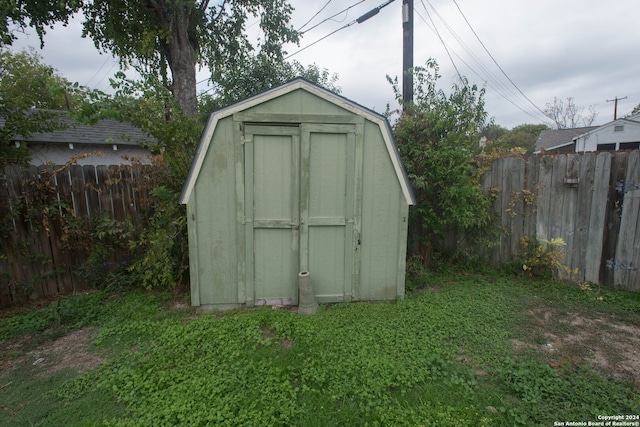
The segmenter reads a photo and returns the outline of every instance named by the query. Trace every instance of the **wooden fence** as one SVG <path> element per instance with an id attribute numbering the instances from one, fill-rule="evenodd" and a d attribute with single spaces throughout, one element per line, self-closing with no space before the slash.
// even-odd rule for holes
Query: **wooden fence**
<path id="1" fill-rule="evenodd" d="M 520 243 L 523 237 L 546 239 L 562 238 L 566 244 L 563 249 L 564 263 L 571 271 L 560 271 L 560 278 L 576 282 L 586 281 L 607 286 L 618 286 L 635 291 L 640 291 L 640 217 L 640 151 L 535 156 L 525 160 L 521 158 L 505 158 L 494 161 L 485 175 L 483 183 L 485 190 L 495 195 L 494 210 L 501 216 L 502 232 L 492 255 L 496 266 L 516 259 L 521 250 Z"/>
<path id="2" fill-rule="evenodd" d="M 577 282 L 587 281 L 608 286 L 620 286 L 633 291 L 640 291 L 640 150 L 628 152 L 552 155 L 523 158 L 506 158 L 495 160 L 483 179 L 484 190 L 495 195 L 494 210 L 500 216 L 501 230 L 499 240 L 488 254 L 496 267 L 516 259 L 521 251 L 520 242 L 523 237 L 542 239 L 562 238 L 564 242 L 564 262 L 571 271 L 560 273 L 560 278 Z M 0 308 L 28 298 L 37 299 L 82 290 L 86 283 L 75 273 L 87 260 L 87 248 L 81 239 L 91 230 L 93 218 L 106 213 L 109 218 L 120 221 L 129 219 L 135 227 L 140 225 L 141 208 L 150 200 L 148 193 L 153 184 L 153 168 L 149 166 L 70 166 L 58 170 L 29 168 L 5 167 L 0 184 Z M 460 244 L 452 238 L 450 247 Z"/>
<path id="3" fill-rule="evenodd" d="M 96 216 L 105 215 L 111 219 L 121 221 L 128 219 L 135 226 L 139 224 L 141 208 L 149 198 L 148 192 L 152 187 L 152 166 L 84 166 L 72 165 L 57 169 L 50 167 L 25 169 L 17 166 L 8 166 L 1 170 L 0 184 L 0 307 L 10 305 L 25 299 L 36 299 L 83 290 L 85 283 L 76 273 L 87 259 L 87 237 Z M 116 262 L 120 254 L 115 254 L 110 261 Z"/>

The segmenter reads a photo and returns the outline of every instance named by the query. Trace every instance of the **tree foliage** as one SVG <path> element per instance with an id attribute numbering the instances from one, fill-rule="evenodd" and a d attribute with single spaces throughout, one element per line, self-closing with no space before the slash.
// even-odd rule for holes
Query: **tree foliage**
<path id="1" fill-rule="evenodd" d="M 597 113 L 593 105 L 588 107 L 586 113 L 584 107 L 580 107 L 576 105 L 573 97 L 568 97 L 566 103 L 561 99 L 554 97 L 553 103 L 547 103 L 544 111 L 545 115 L 551 119 L 555 125 L 557 129 L 563 129 L 574 128 L 584 126 L 591 126 L 597 117 Z"/>
<path id="2" fill-rule="evenodd" d="M 292 8 L 289 4 L 276 0 L 227 0 L 215 2 L 212 6 L 210 0 L 163 1 L 159 0 L 138 1 L 134 0 L 95 0 L 84 2 L 84 35 L 89 35 L 100 50 L 113 52 L 126 64 L 142 64 L 147 71 L 166 75 L 166 66 L 171 70 L 171 89 L 186 115 L 191 117 L 196 114 L 196 66 L 206 66 L 211 72 L 211 82 L 225 88 L 225 82 L 237 80 L 237 75 L 243 67 L 252 61 L 275 63 L 283 61 L 282 43 L 298 42 L 298 34 L 289 24 Z M 258 19 L 261 36 L 255 42 L 251 41 L 246 31 L 249 19 Z"/>
<path id="3" fill-rule="evenodd" d="M 420 254 L 424 262 L 428 263 L 437 239 L 443 238 L 454 225 L 467 230 L 480 229 L 490 224 L 489 203 L 480 186 L 478 170 L 474 164 L 474 157 L 479 151 L 480 129 L 484 128 L 487 117 L 484 107 L 484 90 L 469 84 L 465 78 L 453 85 L 449 95 L 437 88 L 438 66 L 434 60 L 429 60 L 424 67 L 414 68 L 414 102 L 404 106 L 404 112 L 394 126 L 394 136 L 399 148 L 400 154 L 415 193 L 417 204 L 410 214 L 410 239 L 418 242 Z M 402 98 L 397 78 L 391 81 L 397 100 Z"/>
<path id="4" fill-rule="evenodd" d="M 508 129 L 499 125 L 495 123 L 491 122 L 484 127 L 481 132 L 482 137 L 486 138 L 486 142 L 489 143 L 493 142 L 497 140 L 505 134 L 509 133 Z"/>
<path id="5" fill-rule="evenodd" d="M 13 53 L 4 49 L 0 49 L 0 165 L 11 163 L 24 163 L 29 159 L 25 144 L 16 147 L 16 138 L 27 138 L 34 133 L 51 131 L 64 127 L 58 115 L 47 110 L 55 110 L 68 109 L 71 104 L 75 103 L 81 91 L 79 87 L 71 84 L 61 76 L 57 74 L 53 68 L 41 62 L 41 57 L 33 51 L 24 51 Z"/>
<path id="6" fill-rule="evenodd" d="M 550 129 L 547 125 L 541 124 L 521 124 L 506 132 L 488 145 L 491 148 L 500 148 L 509 150 L 518 147 L 523 148 L 526 152 L 531 153 L 534 151 L 536 142 L 541 131 Z"/>
<path id="7" fill-rule="evenodd" d="M 81 0 L 41 0 L 35 1 L 13 0 L 2 0 L 0 3 L 0 11 L 4 17 L 0 22 L 0 46 L 5 45 L 10 45 L 16 39 L 15 32 L 24 30 L 29 27 L 35 28 L 42 45 L 44 36 L 47 27 L 52 27 L 54 23 L 61 22 L 67 25 L 69 17 L 79 10 L 81 4 Z"/>
<path id="8" fill-rule="evenodd" d="M 66 24 L 71 16 L 80 10 L 84 13 L 83 35 L 91 37 L 99 50 L 111 53 L 120 58 L 122 65 L 142 66 L 147 72 L 161 75 L 186 115 L 192 117 L 197 114 L 196 66 L 205 66 L 211 71 L 211 82 L 226 89 L 226 81 L 236 81 L 242 69 L 254 61 L 275 64 L 283 62 L 282 44 L 299 41 L 299 35 L 289 23 L 293 8 L 285 2 L 277 0 L 166 0 L 45 0 L 41 1 L 3 0 L 0 10 L 5 13 L 5 20 L 0 21 L 0 46 L 15 41 L 15 32 L 31 27 L 35 28 L 42 44 L 46 28 L 58 22 Z M 258 20 L 259 35 L 252 40 L 247 31 L 249 20 Z"/>

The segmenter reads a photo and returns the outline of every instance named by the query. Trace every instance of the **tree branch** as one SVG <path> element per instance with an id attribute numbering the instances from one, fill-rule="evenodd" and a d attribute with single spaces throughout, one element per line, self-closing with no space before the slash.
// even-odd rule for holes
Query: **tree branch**
<path id="1" fill-rule="evenodd" d="M 218 21 L 223 14 L 226 6 L 229 2 L 228 0 L 224 0 L 220 6 L 219 14 L 218 12 L 217 16 L 212 16 L 212 21 L 216 22 L 217 21 Z"/>
<path id="2" fill-rule="evenodd" d="M 196 6 L 197 9 L 202 13 L 204 13 L 209 3 L 209 0 L 201 0 L 199 5 Z"/>

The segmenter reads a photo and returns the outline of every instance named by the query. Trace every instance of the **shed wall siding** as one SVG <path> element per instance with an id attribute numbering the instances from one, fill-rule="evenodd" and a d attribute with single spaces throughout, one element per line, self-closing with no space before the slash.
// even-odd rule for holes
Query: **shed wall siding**
<path id="1" fill-rule="evenodd" d="M 191 272 L 191 280 L 198 282 L 200 304 L 233 304 L 238 303 L 237 275 L 238 267 L 236 254 L 238 242 L 235 209 L 236 205 L 235 166 L 233 122 L 230 118 L 219 122 L 205 158 L 201 174 L 194 188 L 195 214 L 197 225 L 196 242 L 190 242 L 190 254 L 197 257 L 197 270 Z M 189 211 L 189 221 L 194 221 Z"/>
<path id="2" fill-rule="evenodd" d="M 406 233 L 406 218 L 401 218 L 402 212 L 408 210 L 383 141 L 377 126 L 370 122 L 366 122 L 364 147 L 362 201 L 361 262 L 359 300 L 394 299 L 398 292 L 398 269 L 399 249 L 404 254 L 407 248 L 401 247 L 402 233 Z M 403 204 L 406 209 L 399 209 Z M 404 275 L 400 275 L 403 281 Z"/>
<path id="3" fill-rule="evenodd" d="M 246 112 L 286 114 L 297 115 L 302 111 L 306 114 L 328 115 L 329 116 L 333 115 L 354 116 L 353 114 L 340 107 L 303 90 L 297 90 L 285 96 L 275 98 L 250 109 L 246 110 Z"/>

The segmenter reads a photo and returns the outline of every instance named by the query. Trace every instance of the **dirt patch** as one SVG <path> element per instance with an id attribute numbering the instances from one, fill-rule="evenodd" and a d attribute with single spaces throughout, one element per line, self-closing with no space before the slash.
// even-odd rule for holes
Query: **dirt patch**
<path id="1" fill-rule="evenodd" d="M 51 375 L 66 369 L 71 369 L 81 372 L 95 369 L 102 364 L 103 360 L 100 356 L 92 352 L 88 352 L 89 342 L 95 335 L 96 331 L 91 328 L 86 328 L 74 331 L 67 335 L 58 339 L 51 343 L 25 354 L 39 370 L 38 375 L 42 376 Z"/>
<path id="2" fill-rule="evenodd" d="M 271 329 L 267 327 L 263 327 L 261 331 L 262 332 L 261 337 L 263 341 L 272 340 L 274 339 L 275 335 L 275 334 Z M 289 348 L 293 346 L 293 341 L 292 341 L 288 339 L 284 338 L 282 339 L 276 339 L 275 342 L 277 342 L 281 347 L 285 348 Z"/>
<path id="3" fill-rule="evenodd" d="M 568 366 L 577 366 L 586 364 L 611 375 L 635 382 L 640 386 L 640 327 L 619 322 L 614 317 L 599 313 L 590 318 L 576 313 L 562 313 L 555 310 L 544 309 L 533 309 L 526 313 L 530 320 L 530 342 L 512 340 L 516 352 L 532 349 L 540 350 L 546 357 L 551 367 L 560 370 Z"/>

